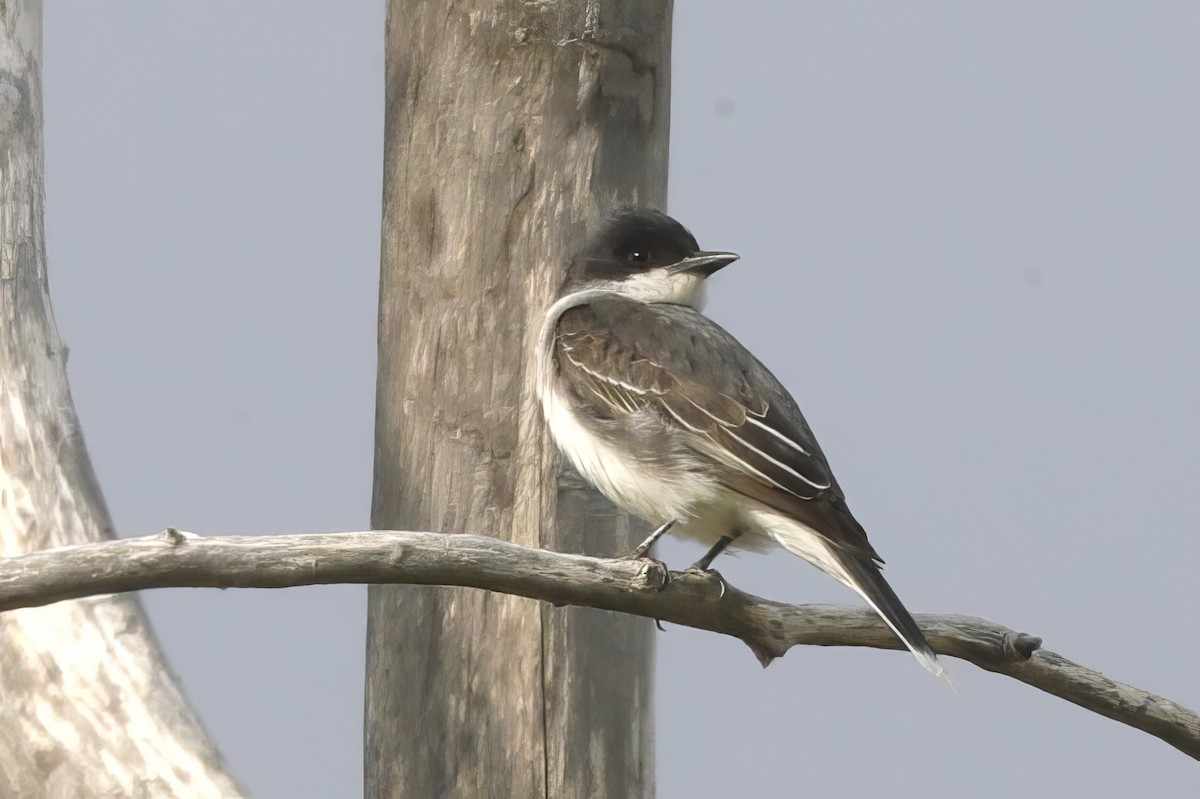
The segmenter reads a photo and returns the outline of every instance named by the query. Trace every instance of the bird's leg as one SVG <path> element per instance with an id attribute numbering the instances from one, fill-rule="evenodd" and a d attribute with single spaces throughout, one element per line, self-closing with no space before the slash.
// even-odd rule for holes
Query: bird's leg
<path id="1" fill-rule="evenodd" d="M 634 560 L 643 558 L 654 544 L 677 522 L 673 519 L 663 524 L 652 532 L 626 559 Z"/>
<path id="2" fill-rule="evenodd" d="M 708 571 L 714 559 L 719 555 L 734 541 L 742 534 L 742 530 L 734 530 L 731 534 L 722 536 L 708 551 L 704 556 L 689 568 L 689 570 Z"/>

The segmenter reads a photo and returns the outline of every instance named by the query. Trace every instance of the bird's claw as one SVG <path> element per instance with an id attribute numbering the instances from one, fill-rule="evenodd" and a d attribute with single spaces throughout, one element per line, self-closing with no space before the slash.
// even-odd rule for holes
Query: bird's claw
<path id="1" fill-rule="evenodd" d="M 705 567 L 702 562 L 698 562 L 684 570 L 683 575 L 688 576 L 694 576 L 709 582 L 715 580 L 719 588 L 718 599 L 724 598 L 726 591 L 727 583 L 719 571 Z"/>

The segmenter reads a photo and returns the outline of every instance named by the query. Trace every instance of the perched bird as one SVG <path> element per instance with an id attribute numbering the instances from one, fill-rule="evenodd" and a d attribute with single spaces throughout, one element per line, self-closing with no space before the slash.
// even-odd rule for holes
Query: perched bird
<path id="1" fill-rule="evenodd" d="M 614 503 L 648 521 L 712 545 L 696 567 L 705 569 L 728 544 L 760 550 L 775 542 L 823 570 L 861 595 L 897 634 L 927 670 L 944 677 L 944 670 L 919 628 L 880 573 L 880 558 L 850 511 L 828 463 L 795 401 L 777 379 L 732 335 L 700 313 L 706 278 L 739 258 L 735 253 L 701 251 L 693 235 L 673 218 L 651 209 L 619 211 L 572 261 L 560 291 L 544 317 L 536 347 L 537 390 L 552 435 L 579 472 Z"/>

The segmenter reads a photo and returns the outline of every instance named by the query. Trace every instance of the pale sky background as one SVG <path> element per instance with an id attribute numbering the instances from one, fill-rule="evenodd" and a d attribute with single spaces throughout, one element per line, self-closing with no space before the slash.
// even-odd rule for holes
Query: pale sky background
<path id="1" fill-rule="evenodd" d="M 827 3 L 682 1 L 675 10 L 670 208 L 708 248 L 740 251 L 744 260 L 715 279 L 708 312 L 761 356 L 798 398 L 909 609 L 977 614 L 1043 637 L 1046 648 L 1200 709 L 1196 502 L 1200 459 L 1200 4 L 1192 2 Z M 369 516 L 383 115 L 383 2 L 254 2 L 47 2 L 45 24 L 48 237 L 53 297 L 86 440 L 119 531 L 140 536 L 170 525 L 208 535 L 365 529 Z M 712 796 L 1196 796 L 1200 766 L 1165 743 L 1020 684 L 950 660 L 956 694 L 902 653 L 798 647 L 765 672 L 739 641 L 672 627 L 658 636 L 658 796 Z M 172 665 L 233 769 L 258 798 L 360 796 L 365 588 L 331 587 L 280 591 L 169 590 L 142 595 Z M 719 562 L 736 586 L 783 601 L 856 601 L 847 590 L 781 551 Z M 698 554 L 675 543 L 659 553 L 678 568 Z"/>

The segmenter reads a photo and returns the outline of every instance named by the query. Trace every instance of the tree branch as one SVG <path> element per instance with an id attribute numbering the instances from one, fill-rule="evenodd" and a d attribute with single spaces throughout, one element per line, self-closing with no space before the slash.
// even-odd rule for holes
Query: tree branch
<path id="1" fill-rule="evenodd" d="M 345 583 L 396 583 L 474 587 L 565 605 L 578 605 L 628 613 L 733 636 L 746 643 L 765 666 L 796 644 L 904 649 L 892 631 L 870 610 L 827 605 L 790 606 L 738 591 L 715 573 L 670 572 L 658 561 L 601 559 L 528 548 L 488 537 L 393 531 L 205 538 L 171 529 L 154 536 L 63 547 L 0 560 L 0 612 L 89 596 L 162 587 L 277 588 L 302 585 Z M 1200 715 L 1160 696 L 1110 679 L 1098 672 L 1041 648 L 1041 640 L 975 616 L 916 614 L 915 618 L 935 650 L 1022 682 L 1160 738 L 1195 759 L 1200 759 Z"/>

